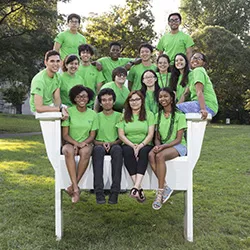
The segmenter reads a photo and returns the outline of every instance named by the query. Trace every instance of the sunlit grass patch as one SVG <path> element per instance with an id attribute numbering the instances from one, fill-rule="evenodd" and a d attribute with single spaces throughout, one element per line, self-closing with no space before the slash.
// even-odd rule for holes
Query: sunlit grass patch
<path id="1" fill-rule="evenodd" d="M 43 146 L 43 144 L 39 142 L 31 141 L 24 141 L 20 139 L 21 140 L 13 139 L 11 142 L 10 139 L 1 139 L 0 142 L 0 152 L 1 150 L 16 151 L 22 151 L 24 150 L 28 152 L 31 152 L 31 149 L 37 148 L 39 146 Z"/>

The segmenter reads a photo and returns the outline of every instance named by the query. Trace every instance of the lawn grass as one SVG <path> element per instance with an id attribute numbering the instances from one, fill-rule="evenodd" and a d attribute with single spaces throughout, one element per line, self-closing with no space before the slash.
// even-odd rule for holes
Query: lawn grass
<path id="1" fill-rule="evenodd" d="M 0 249 L 21 249 L 26 250 L 33 249 L 59 249 L 63 250 L 84 249 L 88 250 L 111 249 L 125 250 L 138 249 L 160 249 L 185 250 L 250 249 L 250 184 L 250 156 L 249 152 L 250 138 L 250 126 L 229 126 L 209 125 L 206 132 L 201 157 L 194 171 L 194 243 L 185 242 L 183 236 L 184 192 L 177 193 L 158 211 L 154 211 L 151 207 L 154 196 L 153 191 L 146 191 L 147 201 L 143 204 L 139 204 L 125 194 L 119 195 L 119 205 L 97 205 L 93 194 L 86 192 L 81 193 L 81 202 L 73 206 L 68 196 L 63 193 L 64 227 L 64 238 L 59 242 L 55 241 L 54 225 L 54 172 L 47 159 L 41 135 L 22 138 L 0 139 Z"/>
<path id="2" fill-rule="evenodd" d="M 34 115 L 20 115 L 4 114 L 0 113 L 0 134 L 13 133 L 20 133 L 33 132 L 37 132 L 41 131 L 39 121 L 35 119 Z"/>

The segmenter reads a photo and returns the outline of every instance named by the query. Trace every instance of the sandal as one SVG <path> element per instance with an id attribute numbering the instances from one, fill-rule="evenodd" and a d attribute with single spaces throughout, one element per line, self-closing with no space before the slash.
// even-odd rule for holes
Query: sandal
<path id="1" fill-rule="evenodd" d="M 130 191 L 130 197 L 138 199 L 139 195 L 138 194 L 139 190 L 137 188 L 133 187 Z"/>
<path id="2" fill-rule="evenodd" d="M 159 210 L 162 206 L 162 199 L 164 190 L 162 189 L 158 189 L 156 197 L 152 205 L 152 208 L 155 210 Z"/>
<path id="3" fill-rule="evenodd" d="M 138 190 L 139 197 L 137 197 L 137 201 L 143 203 L 146 199 L 145 195 L 142 188 Z"/>
<path id="4" fill-rule="evenodd" d="M 166 185 L 167 186 L 164 186 L 162 197 L 162 203 L 165 203 L 170 197 L 173 192 L 173 189 L 172 189 Z"/>

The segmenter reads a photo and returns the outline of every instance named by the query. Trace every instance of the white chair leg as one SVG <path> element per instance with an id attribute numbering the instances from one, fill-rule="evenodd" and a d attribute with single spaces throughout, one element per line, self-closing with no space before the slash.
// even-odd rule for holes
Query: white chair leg
<path id="1" fill-rule="evenodd" d="M 62 207 L 62 191 L 59 186 L 57 188 L 57 183 L 56 181 L 55 188 L 55 230 L 56 238 L 58 241 L 61 240 L 63 233 L 63 224 Z"/>
<path id="2" fill-rule="evenodd" d="M 193 190 L 194 189 L 190 188 L 185 192 L 185 207 L 184 224 L 184 236 L 187 241 L 192 242 L 193 242 Z"/>

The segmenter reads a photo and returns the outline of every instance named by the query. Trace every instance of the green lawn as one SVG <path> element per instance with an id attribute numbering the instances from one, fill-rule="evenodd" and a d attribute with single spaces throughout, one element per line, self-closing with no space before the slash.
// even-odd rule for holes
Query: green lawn
<path id="1" fill-rule="evenodd" d="M 39 121 L 35 119 L 34 115 L 20 115 L 4 114 L 0 113 L 0 134 L 11 133 L 18 133 L 33 132 L 37 132 L 41 131 L 39 123 Z"/>
<path id="2" fill-rule="evenodd" d="M 184 196 L 182 192 L 175 195 L 158 211 L 154 211 L 151 207 L 154 197 L 153 191 L 146 192 L 147 200 L 144 204 L 139 204 L 124 194 L 120 195 L 118 205 L 97 205 L 93 194 L 86 192 L 81 193 L 81 202 L 73 206 L 67 194 L 63 194 L 64 226 L 64 238 L 59 242 L 55 241 L 54 230 L 54 172 L 48 161 L 41 136 L 37 136 L 6 139 L 0 139 L 0 249 L 46 250 L 48 249 L 75 250 L 84 249 L 88 250 L 113 249 L 124 250 L 143 249 L 200 250 L 235 249 L 250 249 L 250 157 L 249 151 L 250 139 L 250 126 L 233 126 L 209 125 L 206 132 L 201 157 L 194 171 L 194 243 L 185 242 L 183 235 Z"/>

